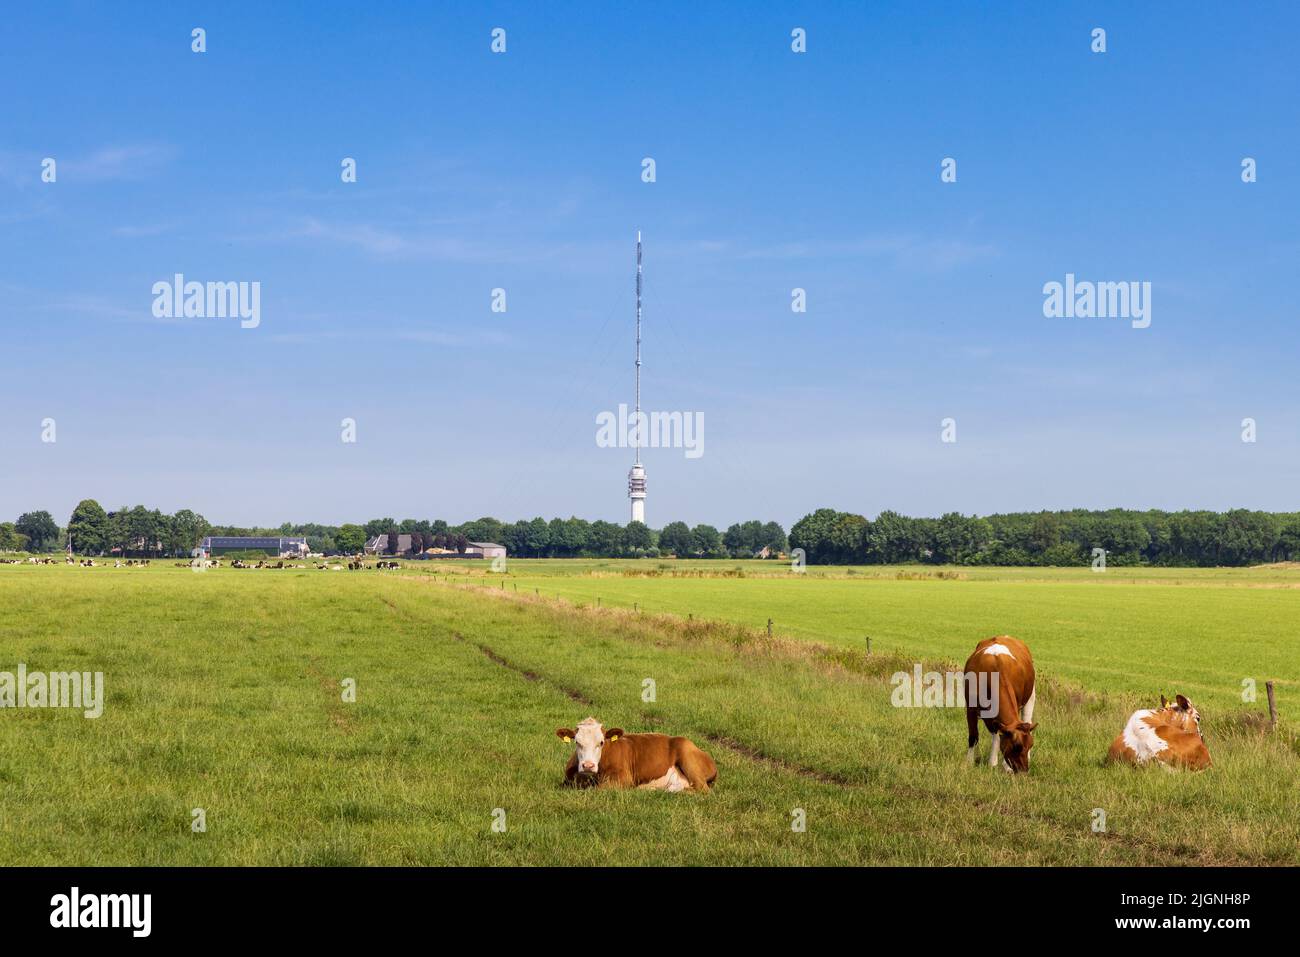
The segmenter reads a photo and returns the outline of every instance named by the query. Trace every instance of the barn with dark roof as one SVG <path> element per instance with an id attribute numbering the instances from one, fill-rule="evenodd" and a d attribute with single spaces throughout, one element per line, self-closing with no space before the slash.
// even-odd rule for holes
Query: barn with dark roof
<path id="1" fill-rule="evenodd" d="M 267 536 L 209 536 L 202 541 L 202 548 L 209 555 L 218 555 L 236 552 L 259 552 L 280 557 L 299 557 L 307 554 L 309 550 L 305 537 Z"/>

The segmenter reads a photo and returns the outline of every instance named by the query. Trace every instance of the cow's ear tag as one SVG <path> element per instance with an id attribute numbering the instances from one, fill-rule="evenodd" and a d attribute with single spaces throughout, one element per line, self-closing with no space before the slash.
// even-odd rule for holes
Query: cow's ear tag
<path id="1" fill-rule="evenodd" d="M 564 736 L 563 739 L 564 742 L 570 742 L 571 740 L 572 739 L 568 736 Z"/>
<path id="2" fill-rule="evenodd" d="M 615 741 L 618 740 L 618 735 L 612 735 L 610 739 L 611 741 Z"/>

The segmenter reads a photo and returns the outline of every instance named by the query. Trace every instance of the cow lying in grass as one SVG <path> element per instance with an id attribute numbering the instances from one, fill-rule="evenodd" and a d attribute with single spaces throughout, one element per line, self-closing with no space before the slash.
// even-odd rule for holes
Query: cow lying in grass
<path id="1" fill-rule="evenodd" d="M 1124 729 L 1111 745 L 1106 763 L 1120 762 L 1141 765 L 1155 761 L 1169 768 L 1180 767 L 1202 770 L 1211 766 L 1210 756 L 1200 731 L 1200 714 L 1185 696 L 1178 694 L 1174 702 L 1170 702 L 1161 695 L 1161 708 L 1140 710 L 1131 715 Z"/>
<path id="2" fill-rule="evenodd" d="M 677 792 L 687 790 L 706 793 L 717 778 L 717 768 L 711 757 L 686 738 L 654 733 L 625 734 L 620 727 L 606 731 L 596 718 L 588 717 L 574 729 L 560 728 L 555 732 L 563 741 L 575 743 L 575 750 L 566 767 L 565 780 L 567 784 L 579 787 L 639 788 Z"/>

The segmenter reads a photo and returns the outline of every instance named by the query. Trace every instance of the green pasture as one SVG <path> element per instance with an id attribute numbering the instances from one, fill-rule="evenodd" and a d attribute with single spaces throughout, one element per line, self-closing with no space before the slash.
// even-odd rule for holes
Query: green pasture
<path id="1" fill-rule="evenodd" d="M 505 575 L 492 573 L 485 563 L 439 563 L 436 570 L 449 580 L 593 605 L 723 620 L 765 630 L 771 618 L 775 634 L 865 651 L 868 636 L 874 650 L 943 660 L 961 665 L 980 638 L 1007 633 L 1023 639 L 1034 653 L 1040 674 L 1066 679 L 1092 691 L 1132 694 L 1145 699 L 1181 691 L 1207 710 L 1242 708 L 1243 680 L 1253 679 L 1261 701 L 1266 679 L 1293 700 L 1300 698 L 1300 567 L 1244 569 L 1113 569 L 1097 574 L 1088 569 L 883 567 L 811 568 L 799 575 L 777 562 L 510 561 Z"/>
<path id="2" fill-rule="evenodd" d="M 1033 569 L 954 571 L 963 578 L 921 577 L 938 569 L 814 569 L 795 579 L 773 563 L 740 563 L 746 577 L 712 577 L 738 563 L 512 562 L 503 577 L 480 563 L 413 564 L 397 572 L 268 571 L 0 566 L 0 671 L 104 671 L 108 701 L 97 720 L 68 709 L 0 709 L 0 865 L 22 864 L 1219 864 L 1300 864 L 1300 750 L 1292 723 L 1297 696 L 1300 575 L 1282 568 L 1238 575 L 1209 570 L 1107 577 Z M 893 672 L 961 661 L 978 638 L 1006 631 L 1030 643 L 1042 674 L 1033 770 L 1022 777 L 965 765 L 965 719 L 960 709 L 892 707 Z M 719 762 L 719 786 L 709 795 L 567 790 L 559 786 L 568 749 L 552 732 L 589 714 L 632 731 L 656 729 L 691 736 Z M 1184 691 L 1200 704 L 1215 768 L 1200 774 L 1102 767 L 1101 758 L 1130 711 L 1162 692 Z M 1262 721 L 1264 679 L 1276 679 L 1283 724 L 1270 733 Z M 1259 701 L 1241 701 L 1242 678 L 1259 680 Z M 193 809 L 204 809 L 206 832 L 191 830 Z M 355 680 L 356 702 L 343 701 L 344 680 Z"/>

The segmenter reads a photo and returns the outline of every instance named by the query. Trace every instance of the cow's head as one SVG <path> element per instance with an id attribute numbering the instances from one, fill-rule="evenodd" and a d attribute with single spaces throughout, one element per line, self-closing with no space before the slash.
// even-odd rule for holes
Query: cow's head
<path id="1" fill-rule="evenodd" d="M 1036 727 L 1036 723 L 1022 722 L 1011 728 L 1001 730 L 1000 744 L 1005 768 L 1012 772 L 1025 772 L 1029 769 L 1030 757 L 1030 750 L 1033 746 L 1033 731 Z"/>
<path id="2" fill-rule="evenodd" d="M 1186 731 L 1194 731 L 1200 735 L 1201 731 L 1200 725 L 1201 717 L 1195 706 L 1183 694 L 1177 694 L 1174 701 L 1169 700 L 1161 694 L 1161 707 L 1157 713 L 1172 725 Z"/>
<path id="3" fill-rule="evenodd" d="M 621 728 L 605 730 L 599 721 L 593 717 L 587 717 L 575 729 L 561 728 L 556 731 L 557 736 L 566 742 L 572 741 L 575 745 L 577 761 L 577 769 L 580 774 L 594 775 L 598 773 L 603 750 L 608 742 L 616 740 L 624 734 Z"/>

